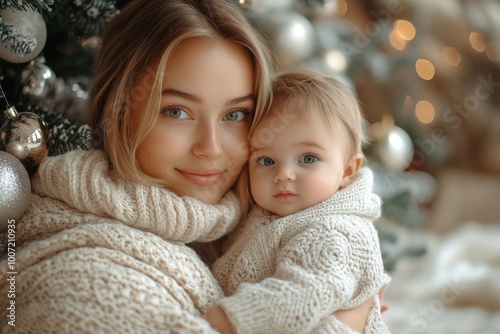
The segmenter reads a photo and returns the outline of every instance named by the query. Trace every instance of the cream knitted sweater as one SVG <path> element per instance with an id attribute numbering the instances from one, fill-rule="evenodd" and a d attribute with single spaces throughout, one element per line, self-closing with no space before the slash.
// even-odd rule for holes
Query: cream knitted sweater
<path id="1" fill-rule="evenodd" d="M 353 308 L 376 294 L 383 285 L 390 281 L 384 271 L 378 237 L 372 221 L 380 215 L 380 198 L 372 193 L 373 175 L 369 169 L 363 167 L 359 177 L 345 189 L 339 191 L 326 201 L 286 217 L 275 216 L 260 208 L 253 209 L 245 226 L 230 248 L 213 266 L 213 271 L 227 297 L 223 298 L 218 304 L 224 309 L 237 333 L 353 333 L 350 329 L 332 316 L 335 311 Z M 388 333 L 387 328 L 381 319 L 379 303 L 376 299 L 364 333 Z"/>
<path id="2" fill-rule="evenodd" d="M 33 194 L 26 212 L 16 223 L 15 288 L 15 327 L 8 325 L 6 297 L 12 287 L 6 278 L 7 256 L 3 253 L 0 263 L 0 294 L 1 298 L 0 327 L 2 333 L 209 333 L 214 332 L 202 317 L 207 308 L 223 295 L 220 288 L 207 267 L 185 243 L 196 241 L 209 241 L 220 237 L 234 227 L 239 217 L 239 206 L 235 194 L 228 193 L 218 205 L 207 205 L 193 198 L 180 197 L 165 189 L 146 186 L 123 179 L 110 169 L 102 151 L 75 151 L 56 157 L 47 158 L 40 166 L 32 182 Z"/>

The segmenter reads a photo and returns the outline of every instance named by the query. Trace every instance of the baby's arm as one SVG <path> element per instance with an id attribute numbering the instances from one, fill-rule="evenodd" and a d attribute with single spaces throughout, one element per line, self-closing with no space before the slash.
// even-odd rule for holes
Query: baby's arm
<path id="1" fill-rule="evenodd" d="M 366 326 L 366 322 L 370 311 L 374 302 L 374 298 L 370 298 L 361 304 L 351 309 L 334 312 L 334 315 L 337 319 L 352 329 L 358 332 L 362 332 Z M 219 333 L 226 334 L 234 334 L 231 323 L 223 309 L 219 306 L 216 305 L 209 308 L 205 315 L 205 319 L 208 321 L 212 328 L 216 329 Z M 387 285 L 382 287 L 379 293 L 380 300 L 383 299 Z M 387 310 L 387 306 L 381 306 L 381 312 L 385 312 Z"/>

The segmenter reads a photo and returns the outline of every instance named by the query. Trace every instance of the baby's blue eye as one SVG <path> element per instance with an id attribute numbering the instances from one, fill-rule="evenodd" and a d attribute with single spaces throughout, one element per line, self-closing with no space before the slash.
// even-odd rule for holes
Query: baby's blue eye
<path id="1" fill-rule="evenodd" d="M 187 112 L 182 109 L 178 107 L 170 107 L 172 108 L 168 108 L 164 109 L 163 113 L 169 117 L 175 119 L 186 119 L 190 118 Z"/>
<path id="2" fill-rule="evenodd" d="M 318 159 L 316 156 L 309 154 L 305 154 L 307 155 L 302 156 L 299 161 L 300 162 L 304 163 L 309 164 L 315 163 Z"/>
<path id="3" fill-rule="evenodd" d="M 275 163 L 274 160 L 268 157 L 262 157 L 257 160 L 258 164 L 264 166 L 270 166 L 274 164 Z"/>
<path id="4" fill-rule="evenodd" d="M 248 114 L 248 112 L 241 110 L 237 110 L 239 111 L 233 111 L 227 114 L 224 118 L 225 120 L 234 121 L 241 121 L 245 120 Z"/>

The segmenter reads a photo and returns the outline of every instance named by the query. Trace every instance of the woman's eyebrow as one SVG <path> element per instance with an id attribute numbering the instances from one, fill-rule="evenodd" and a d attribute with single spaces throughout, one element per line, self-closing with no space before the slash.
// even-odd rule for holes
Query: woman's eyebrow
<path id="1" fill-rule="evenodd" d="M 253 102 L 254 100 L 254 95 L 252 94 L 248 94 L 248 95 L 240 97 L 235 98 L 230 100 L 226 103 L 226 107 L 229 106 L 243 102 L 249 101 Z"/>
<path id="2" fill-rule="evenodd" d="M 166 89 L 162 91 L 162 95 L 167 95 L 176 96 L 186 100 L 191 101 L 197 103 L 203 103 L 204 99 L 197 95 L 192 94 L 185 92 L 173 89 Z"/>
<path id="3" fill-rule="evenodd" d="M 197 95 L 169 88 L 162 91 L 162 95 L 168 95 L 180 97 L 180 98 L 197 103 L 204 103 L 204 99 L 201 97 Z M 226 102 L 225 107 L 229 106 L 243 102 L 249 101 L 253 102 L 254 98 L 253 94 L 248 94 L 248 95 L 231 99 Z"/>

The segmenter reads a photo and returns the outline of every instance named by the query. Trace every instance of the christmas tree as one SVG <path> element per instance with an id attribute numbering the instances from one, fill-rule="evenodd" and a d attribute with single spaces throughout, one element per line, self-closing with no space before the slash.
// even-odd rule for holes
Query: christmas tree
<path id="1" fill-rule="evenodd" d="M 398 244 L 397 227 L 420 229 L 427 219 L 426 205 L 431 201 L 436 191 L 433 174 L 442 163 L 468 168 L 472 159 L 484 170 L 500 172 L 500 132 L 499 95 L 497 91 L 499 72 L 500 42 L 493 32 L 499 30 L 500 4 L 493 0 L 468 1 L 449 0 L 437 3 L 426 1 L 352 0 L 228 0 L 234 2 L 268 41 L 279 68 L 312 67 L 336 76 L 357 91 L 364 112 L 370 124 L 372 143 L 365 153 L 376 174 L 376 190 L 384 201 L 384 214 L 378 225 L 386 266 L 390 270 L 401 256 L 417 256 L 425 251 L 424 247 Z M 82 0 L 64 1 L 4 0 L 0 2 L 0 74 L 3 91 L 2 111 L 14 106 L 19 112 L 32 112 L 40 117 L 49 134 L 46 155 L 56 155 L 75 149 L 88 149 L 92 147 L 91 134 L 85 107 L 88 89 L 92 79 L 92 63 L 103 29 L 128 1 Z M 9 122 L 8 115 L 0 115 L 0 125 Z M 2 179 L 1 187 L 12 186 Z M 0 205 L 14 198 L 10 195 Z"/>

